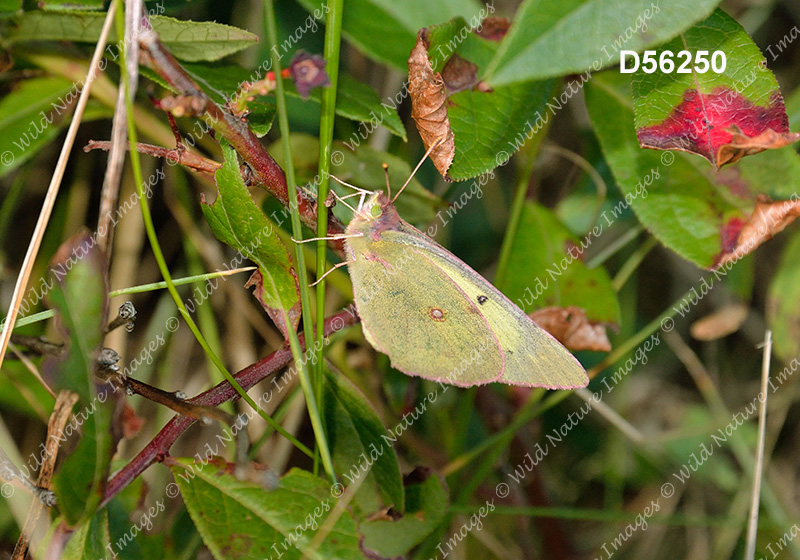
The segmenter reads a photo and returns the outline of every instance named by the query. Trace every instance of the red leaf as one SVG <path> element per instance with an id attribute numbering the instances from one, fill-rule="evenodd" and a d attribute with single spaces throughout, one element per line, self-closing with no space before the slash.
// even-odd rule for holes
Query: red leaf
<path id="1" fill-rule="evenodd" d="M 780 148 L 800 139 L 800 134 L 789 132 L 788 122 L 782 97 L 779 92 L 774 92 L 767 107 L 758 106 L 734 90 L 717 86 L 710 94 L 704 94 L 695 89 L 686 90 L 682 101 L 665 120 L 658 124 L 640 128 L 637 132 L 640 145 L 646 148 L 679 150 L 699 154 L 707 159 L 717 167 L 737 161 L 742 157 L 770 149 Z"/>

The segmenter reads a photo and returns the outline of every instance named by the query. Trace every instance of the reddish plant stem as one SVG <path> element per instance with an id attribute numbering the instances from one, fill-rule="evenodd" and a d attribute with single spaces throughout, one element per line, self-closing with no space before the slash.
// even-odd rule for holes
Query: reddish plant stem
<path id="1" fill-rule="evenodd" d="M 185 71 L 152 31 L 142 34 L 141 41 L 144 61 L 181 95 L 188 96 L 198 99 L 204 107 L 207 122 L 213 129 L 230 143 L 252 170 L 253 182 L 265 189 L 278 199 L 285 206 L 289 205 L 288 191 L 284 172 L 269 154 L 256 136 L 242 120 L 224 110 L 210 99 Z M 315 202 L 298 190 L 297 206 L 302 221 L 313 230 L 316 230 L 317 215 Z M 344 233 L 345 226 L 330 213 L 328 224 L 328 233 L 332 235 Z M 344 255 L 344 246 L 341 238 L 329 243 L 340 255 Z"/>
<path id="2" fill-rule="evenodd" d="M 105 505 L 153 463 L 162 460 L 178 437 L 190 427 L 197 419 L 178 415 L 171 419 L 151 441 L 124 467 L 109 480 L 101 506 Z M 292 362 L 292 355 L 288 343 L 268 356 L 236 373 L 234 377 L 245 391 Z M 236 401 L 240 395 L 226 380 L 214 387 L 188 400 L 192 404 L 214 407 L 228 401 Z M 333 333 L 358 322 L 358 316 L 346 309 L 330 317 L 325 321 L 324 334 L 326 338 Z M 305 335 L 299 334 L 300 347 L 305 350 Z"/>
<path id="3" fill-rule="evenodd" d="M 138 142 L 136 147 L 138 152 L 167 160 L 169 164 L 179 164 L 189 168 L 197 172 L 205 173 L 213 176 L 216 171 L 221 167 L 221 164 L 215 161 L 186 150 L 182 150 L 174 148 L 169 148 Z M 84 148 L 85 153 L 97 149 L 105 151 L 109 150 L 111 145 L 111 141 L 100 141 L 90 140 Z"/>

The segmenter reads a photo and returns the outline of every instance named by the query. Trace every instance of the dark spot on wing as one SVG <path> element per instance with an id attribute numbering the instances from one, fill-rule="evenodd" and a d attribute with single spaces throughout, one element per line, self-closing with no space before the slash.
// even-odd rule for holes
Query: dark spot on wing
<path id="1" fill-rule="evenodd" d="M 479 295 L 477 299 L 478 303 L 482 305 L 483 304 L 488 301 L 488 300 L 487 296 L 483 295 Z"/>

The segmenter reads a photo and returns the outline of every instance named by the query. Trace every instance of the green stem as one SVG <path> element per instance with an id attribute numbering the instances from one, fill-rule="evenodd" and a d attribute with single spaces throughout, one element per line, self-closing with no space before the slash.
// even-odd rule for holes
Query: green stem
<path id="1" fill-rule="evenodd" d="M 613 290 L 618 293 L 630 277 L 636 270 L 647 255 L 657 244 L 657 240 L 651 236 L 646 239 L 623 264 L 613 280 L 612 285 Z"/>
<path id="2" fill-rule="evenodd" d="M 238 383 L 219 358 L 211 349 L 186 308 L 174 284 L 158 240 L 144 189 L 144 185 L 139 154 L 136 150 L 130 150 L 131 164 L 140 204 L 139 204 L 147 235 L 153 254 L 168 290 L 180 313 L 206 354 L 234 388 L 243 400 L 256 411 L 268 424 L 272 426 L 303 452 L 308 452 L 307 448 L 293 436 L 287 432 L 259 407 Z M 137 135 L 134 118 L 134 111 L 132 95 L 129 86 L 128 73 L 123 71 L 122 76 L 123 84 L 126 91 L 125 100 L 128 125 L 128 139 L 131 146 L 137 146 Z M 125 53 L 121 52 L 120 68 L 125 68 Z"/>
<path id="3" fill-rule="evenodd" d="M 527 194 L 529 179 L 532 173 L 542 143 L 547 134 L 552 120 L 548 120 L 544 127 L 535 134 L 526 145 L 526 153 L 529 159 L 526 166 L 519 176 L 515 193 L 510 212 L 508 225 L 505 232 L 494 282 L 495 286 L 502 287 L 506 277 L 513 243 L 518 231 Z"/>
<path id="4" fill-rule="evenodd" d="M 329 0 L 325 32 L 324 57 L 327 62 L 326 69 L 331 84 L 322 90 L 321 103 L 318 174 L 320 181 L 318 189 L 317 222 L 316 262 L 317 276 L 323 275 L 327 265 L 327 238 L 328 207 L 321 203 L 328 197 L 331 158 L 338 78 L 343 4 L 343 0 Z M 324 370 L 325 366 L 322 356 L 324 334 L 326 281 L 324 277 L 317 286 L 316 336 L 317 345 L 315 350 L 318 352 L 315 371 L 315 390 L 320 410 L 324 410 Z M 323 429 L 325 429 L 323 414 Z"/>
<path id="5" fill-rule="evenodd" d="M 279 67 L 280 58 L 276 48 L 270 48 L 274 67 L 276 83 L 276 98 L 281 136 L 284 150 L 286 182 L 292 226 L 293 237 L 298 240 L 302 240 L 302 229 L 298 207 L 298 202 L 290 139 L 290 133 L 283 81 Z M 307 402 L 307 407 L 324 468 L 329 476 L 336 481 L 330 453 L 305 359 L 302 354 L 297 334 L 293 329 L 287 328 L 290 344 L 303 391 Z M 303 327 L 306 341 L 314 340 L 312 333 L 313 322 L 306 271 L 305 256 L 299 243 L 295 245 L 296 269 L 298 274 L 303 318 Z M 274 7 L 273 0 L 264 0 L 265 26 L 269 44 L 273 46 L 278 45 Z M 287 326 L 292 325 L 286 318 Z"/>
<path id="6" fill-rule="evenodd" d="M 645 229 L 642 225 L 637 223 L 615 240 L 598 252 L 593 258 L 589 259 L 586 266 L 591 269 L 597 268 L 628 243 L 637 237 Z"/>

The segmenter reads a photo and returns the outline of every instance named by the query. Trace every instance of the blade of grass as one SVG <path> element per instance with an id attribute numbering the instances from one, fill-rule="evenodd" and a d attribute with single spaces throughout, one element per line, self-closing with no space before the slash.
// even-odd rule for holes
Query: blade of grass
<path id="1" fill-rule="evenodd" d="M 273 0 L 264 0 L 264 8 L 265 26 L 269 44 L 273 46 L 270 50 L 275 71 L 276 87 L 276 99 L 281 136 L 285 155 L 285 170 L 293 237 L 298 240 L 302 240 L 302 229 L 297 203 L 297 193 L 290 139 L 290 133 L 283 81 L 280 70 L 276 25 Z M 330 452 L 306 363 L 301 351 L 297 333 L 288 328 L 289 341 L 303 391 L 305 395 L 310 418 L 325 471 L 335 481 L 335 476 Z M 305 341 L 313 340 L 312 333 L 313 320 L 311 310 L 304 253 L 299 243 L 295 245 L 296 268 L 299 279 Z M 291 324 L 284 310 L 286 325 Z"/>
<path id="2" fill-rule="evenodd" d="M 113 0 L 111 4 L 90 64 L 89 71 L 85 78 L 83 86 L 52 177 L 24 260 L 16 283 L 7 315 L 0 334 L 0 368 L 3 362 L 11 335 L 39 248 L 54 205 L 84 110 L 89 100 L 91 90 L 107 40 L 119 1 Z"/>
<path id="3" fill-rule="evenodd" d="M 764 460 L 764 446 L 766 430 L 767 402 L 769 375 L 772 346 L 771 331 L 767 330 L 764 345 L 761 391 L 762 398 L 760 408 L 758 429 L 759 433 L 756 452 L 750 513 L 749 518 L 746 545 L 745 559 L 751 559 L 755 557 L 756 540 L 758 525 L 758 516 L 760 501 L 760 494 Z"/>
<path id="4" fill-rule="evenodd" d="M 338 78 L 343 6 L 343 0 L 329 0 L 325 30 L 324 49 L 324 57 L 327 62 L 326 67 L 330 85 L 322 90 L 321 105 L 318 175 L 320 179 L 318 190 L 317 219 L 317 251 L 316 258 L 318 274 L 322 274 L 325 269 L 327 261 L 327 242 L 323 239 L 327 236 L 328 208 L 323 202 L 328 198 L 329 178 Z M 314 383 L 319 409 L 324 411 L 324 392 L 323 388 L 325 365 L 322 358 L 324 343 L 325 298 L 326 280 L 323 276 L 316 289 L 317 310 L 316 315 L 316 345 L 315 350 L 318 354 L 316 362 Z M 323 413 L 322 418 L 322 429 L 326 430 Z"/>

